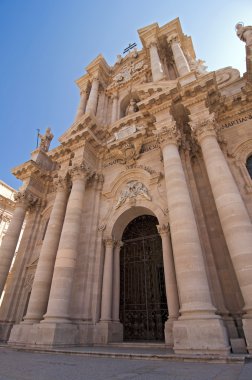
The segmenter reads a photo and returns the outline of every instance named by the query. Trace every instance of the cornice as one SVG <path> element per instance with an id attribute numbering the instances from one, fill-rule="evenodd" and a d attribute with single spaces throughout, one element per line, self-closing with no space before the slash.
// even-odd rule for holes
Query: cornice
<path id="1" fill-rule="evenodd" d="M 47 170 L 42 169 L 35 161 L 31 160 L 30 160 L 26 162 L 16 167 L 15 167 L 11 170 L 12 174 L 14 174 L 17 179 L 23 180 L 28 177 L 34 175 L 41 178 L 45 178 L 45 179 L 49 178 L 51 173 Z"/>
<path id="2" fill-rule="evenodd" d="M 102 73 L 107 77 L 109 77 L 111 70 L 111 68 L 107 63 L 102 54 L 99 54 L 89 65 L 85 67 L 86 71 L 87 71 L 91 78 L 99 76 L 100 73 Z"/>

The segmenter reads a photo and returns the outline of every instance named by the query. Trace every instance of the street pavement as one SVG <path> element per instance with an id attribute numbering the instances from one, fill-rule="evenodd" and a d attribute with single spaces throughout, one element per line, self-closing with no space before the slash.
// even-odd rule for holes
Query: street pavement
<path id="1" fill-rule="evenodd" d="M 75 354 L 51 353 L 44 353 L 19 351 L 5 347 L 0 347 L 0 380 L 109 380 L 195 380 L 252 380 L 252 362 L 250 361 L 244 364 L 240 362 L 235 363 L 201 362 L 192 362 L 161 360 L 137 360 L 126 358 L 98 357 L 84 356 L 77 352 Z"/>

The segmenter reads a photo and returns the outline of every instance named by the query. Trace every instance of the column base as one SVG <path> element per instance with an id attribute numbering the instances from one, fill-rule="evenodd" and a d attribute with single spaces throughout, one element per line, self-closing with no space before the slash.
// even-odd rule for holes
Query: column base
<path id="1" fill-rule="evenodd" d="M 123 342 L 123 326 L 120 322 L 108 321 L 100 321 L 95 327 L 94 339 L 94 343 L 97 344 L 106 344 L 114 342 Z"/>
<path id="2" fill-rule="evenodd" d="M 0 322 L 0 342 L 7 342 L 9 338 L 11 331 L 13 327 L 13 323 L 9 322 Z"/>
<path id="3" fill-rule="evenodd" d="M 54 323 L 39 323 L 31 325 L 27 324 L 21 324 L 13 326 L 9 340 L 7 344 L 16 345 L 24 345 L 38 347 L 46 347 L 71 346 L 77 345 L 79 340 L 78 335 L 78 325 L 59 323 L 60 324 Z"/>
<path id="4" fill-rule="evenodd" d="M 165 332 L 165 345 L 168 347 L 173 347 L 174 343 L 173 332 L 173 328 L 174 322 L 178 319 L 170 318 L 165 322 L 164 334 Z"/>
<path id="5" fill-rule="evenodd" d="M 243 329 L 246 341 L 247 349 L 250 355 L 251 353 L 252 355 L 252 318 L 244 318 L 243 321 Z"/>
<path id="6" fill-rule="evenodd" d="M 183 318 L 173 322 L 174 349 L 175 353 L 182 354 L 210 354 L 208 353 L 227 355 L 230 351 L 230 347 L 228 341 L 227 333 L 222 320 L 217 318 L 191 319 L 183 319 Z"/>

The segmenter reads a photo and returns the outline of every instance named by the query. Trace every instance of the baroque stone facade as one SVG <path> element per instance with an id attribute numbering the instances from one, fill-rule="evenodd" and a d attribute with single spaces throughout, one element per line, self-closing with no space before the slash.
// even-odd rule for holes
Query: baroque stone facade
<path id="1" fill-rule="evenodd" d="M 80 102 L 74 123 L 59 139 L 61 145 L 49 151 L 50 142 L 53 136 L 49 129 L 41 139 L 41 146 L 32 153 L 30 160 L 13 169 L 13 174 L 24 182 L 16 198 L 16 209 L 1 251 L 0 290 L 4 287 L 17 240 L 23 220 L 27 213 L 27 223 L 13 270 L 0 311 L 0 339 L 10 344 L 43 347 L 72 345 L 107 344 L 112 342 L 162 340 L 177 353 L 206 353 L 227 354 L 231 351 L 252 351 L 252 182 L 251 178 L 252 142 L 252 97 L 250 28 L 237 25 L 237 36 L 246 42 L 247 72 L 242 78 L 237 70 L 230 67 L 207 73 L 204 63 L 196 58 L 191 38 L 183 33 L 178 18 L 161 27 L 156 23 L 138 30 L 143 49 L 130 51 L 124 56 L 119 55 L 113 67 L 100 55 L 86 67 L 87 73 L 75 82 L 80 90 Z"/>

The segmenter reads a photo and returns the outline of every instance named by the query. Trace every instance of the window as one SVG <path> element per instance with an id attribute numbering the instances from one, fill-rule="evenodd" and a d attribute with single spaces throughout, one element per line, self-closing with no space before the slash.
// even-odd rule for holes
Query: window
<path id="1" fill-rule="evenodd" d="M 252 178 L 252 155 L 249 157 L 248 158 L 246 162 L 246 167 L 250 176 L 251 180 Z"/>

